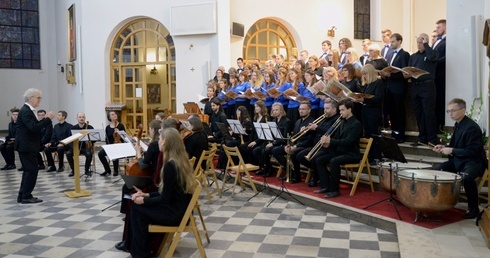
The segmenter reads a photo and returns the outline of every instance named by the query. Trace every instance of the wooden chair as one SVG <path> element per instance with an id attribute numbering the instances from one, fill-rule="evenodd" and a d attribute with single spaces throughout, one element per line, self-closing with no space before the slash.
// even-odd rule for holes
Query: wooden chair
<path id="1" fill-rule="evenodd" d="M 197 185 L 196 189 L 193 194 L 191 200 L 185 213 L 179 225 L 180 226 L 171 226 L 149 225 L 148 231 L 152 233 L 166 233 L 164 238 L 159 248 L 159 257 L 164 257 L 168 258 L 172 257 L 179 242 L 183 232 L 192 232 L 195 236 L 197 245 L 200 252 L 201 257 L 206 257 L 205 251 L 201 242 L 201 240 L 194 217 L 192 213 L 197 203 L 198 198 L 202 188 L 201 184 L 197 180 Z"/>
<path id="2" fill-rule="evenodd" d="M 232 198 L 237 184 L 238 182 L 244 191 L 245 189 L 245 184 L 250 186 L 257 194 L 257 190 L 253 181 L 252 180 L 249 172 L 254 171 L 259 169 L 259 167 L 252 164 L 245 164 L 241 155 L 239 151 L 238 147 L 228 147 L 223 144 L 223 148 L 227 156 L 228 160 L 227 167 L 226 165 L 225 175 L 223 179 L 223 186 L 224 186 L 229 169 L 230 170 L 234 171 L 236 174 L 232 190 Z M 233 157 L 237 157 L 239 161 L 238 165 L 235 165 L 235 162 L 233 161 Z M 242 173 L 244 173 L 248 181 L 244 182 L 242 179 Z"/>
<path id="3" fill-rule="evenodd" d="M 482 177 L 481 178 L 480 177 L 478 182 L 477 180 L 478 186 L 477 190 L 478 188 L 479 198 L 480 198 L 484 199 L 488 201 L 488 194 L 485 194 L 481 192 L 482 189 L 486 182 L 488 181 L 489 171 L 490 170 L 486 169 Z M 487 183 L 487 187 L 488 185 L 488 183 Z M 478 180 L 478 178 L 476 179 Z M 490 190 L 489 188 L 488 190 Z"/>
<path id="4" fill-rule="evenodd" d="M 197 176 L 199 171 L 202 171 L 199 177 L 199 181 L 203 184 L 207 194 L 208 201 L 211 202 L 211 195 L 216 192 L 218 193 L 221 199 L 222 193 L 218 181 L 214 167 L 213 159 L 215 154 L 217 150 L 215 147 L 207 151 L 203 151 L 194 171 L 194 175 Z M 212 180 L 216 185 L 216 189 L 210 192 L 208 185 L 210 176 Z M 205 166 L 204 171 L 202 168 L 202 163 L 205 162 Z"/>
<path id="5" fill-rule="evenodd" d="M 191 157 L 193 158 L 189 159 L 190 166 L 193 167 L 195 163 L 196 159 L 195 157 Z"/>
<path id="6" fill-rule="evenodd" d="M 374 188 L 368 160 L 368 154 L 373 142 L 373 138 L 361 138 L 359 143 L 360 149 L 364 151 L 363 157 L 359 163 L 351 164 L 346 164 L 341 166 L 346 172 L 346 176 L 347 180 L 340 180 L 345 183 L 352 184 L 353 186 L 350 193 L 350 196 L 354 196 L 358 183 L 369 184 L 373 193 L 374 192 Z M 362 173 L 365 167 L 368 172 L 369 181 L 363 180 L 360 179 Z M 354 179 L 354 169 L 357 169 L 357 173 Z M 350 181 L 351 177 L 355 181 Z"/>

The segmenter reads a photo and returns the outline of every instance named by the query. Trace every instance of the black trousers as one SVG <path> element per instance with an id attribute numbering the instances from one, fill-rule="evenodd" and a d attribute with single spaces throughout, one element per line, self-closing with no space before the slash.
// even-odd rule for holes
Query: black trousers
<path id="1" fill-rule="evenodd" d="M 406 94 L 404 93 L 397 94 L 393 93 L 388 90 L 385 96 L 385 107 L 384 105 L 385 117 L 389 116 L 391 123 L 391 127 L 392 131 L 397 131 L 398 133 L 392 133 L 393 137 L 398 140 L 405 140 L 406 120 L 406 113 L 405 102 Z"/>
<path id="2" fill-rule="evenodd" d="M 4 143 L 0 145 L 0 151 L 6 163 L 6 165 L 15 165 L 15 159 L 14 144 L 12 143 Z"/>
<path id="3" fill-rule="evenodd" d="M 321 189 L 325 189 L 329 192 L 339 191 L 340 177 L 340 173 L 341 171 L 340 166 L 344 164 L 354 163 L 359 162 L 360 159 L 349 155 L 342 154 L 340 155 L 332 152 L 328 152 L 321 156 L 317 157 L 315 161 L 319 176 Z M 330 170 L 326 167 L 330 165 Z"/>
<path id="4" fill-rule="evenodd" d="M 254 157 L 259 163 L 260 168 L 264 169 L 265 171 L 270 173 L 272 169 L 272 167 L 270 161 L 272 155 L 272 151 L 274 147 L 274 146 L 267 147 L 267 145 L 264 145 L 253 149 L 253 155 Z"/>
<path id="5" fill-rule="evenodd" d="M 89 149 L 83 148 L 85 149 L 80 149 L 80 155 L 84 155 L 86 159 L 85 162 L 85 172 L 91 171 L 90 170 L 90 166 L 92 162 L 92 153 L 90 149 Z M 73 150 L 69 150 L 66 154 L 68 162 L 72 171 L 74 170 L 74 163 L 73 154 Z"/>
<path id="6" fill-rule="evenodd" d="M 58 156 L 58 158 L 59 168 L 63 167 L 64 161 L 64 153 L 69 150 L 69 146 L 66 146 L 64 145 L 60 147 L 56 146 L 52 146 L 44 148 L 45 155 L 48 162 L 48 166 L 55 166 L 53 157 L 51 153 L 55 151 L 57 152 Z"/>
<path id="7" fill-rule="evenodd" d="M 22 199 L 29 199 L 33 197 L 32 192 L 36 184 L 39 168 L 38 170 L 37 152 L 30 153 L 32 152 L 19 152 L 19 156 L 23 169 L 22 178 L 18 195 Z"/>
<path id="8" fill-rule="evenodd" d="M 298 153 L 299 153 L 305 148 L 303 147 L 298 147 L 296 148 L 291 150 L 290 153 L 290 160 L 293 165 L 293 170 L 294 170 L 292 174 L 294 179 L 298 180 L 298 182 L 301 178 L 300 169 L 300 163 L 298 159 L 297 160 Z M 286 168 L 287 164 L 287 160 L 285 156 L 286 155 L 285 146 L 278 146 L 278 147 L 273 148 L 272 153 L 274 157 L 279 163 L 282 167 L 288 169 Z"/>
<path id="9" fill-rule="evenodd" d="M 105 172 L 111 173 L 111 169 L 109 165 L 108 161 L 106 157 L 106 153 L 104 149 L 102 149 L 98 154 L 99 159 L 103 165 L 104 169 L 104 173 Z M 119 171 L 119 160 L 117 159 L 113 161 L 113 164 L 115 173 L 118 173 Z"/>
<path id="10" fill-rule="evenodd" d="M 364 138 L 371 138 L 375 135 L 380 135 L 380 128 L 382 125 L 382 111 L 381 107 L 374 107 L 364 106 L 362 110 L 362 122 L 364 130 Z M 376 159 L 381 159 L 381 152 L 380 147 L 376 144 L 372 144 L 369 154 L 369 161 L 373 161 Z"/>
<path id="11" fill-rule="evenodd" d="M 440 170 L 448 172 L 460 172 L 463 178 L 463 184 L 467 197 L 468 206 L 468 210 L 473 213 L 479 212 L 478 201 L 478 192 L 477 185 L 475 181 L 476 178 L 482 176 L 484 172 L 481 162 L 474 162 L 470 164 L 469 162 L 465 165 L 462 171 L 457 171 L 452 161 L 447 161 L 437 166 L 435 170 Z"/>
<path id="12" fill-rule="evenodd" d="M 322 147 L 318 150 L 317 154 L 310 160 L 307 160 L 306 157 L 313 147 L 309 147 L 311 148 L 306 148 L 299 152 L 297 156 L 297 161 L 298 159 L 299 163 L 311 169 L 312 171 L 312 177 L 311 181 L 316 183 L 319 179 L 318 171 L 316 165 L 316 159 L 321 156 L 325 154 L 326 150 L 326 149 Z"/>
<path id="13" fill-rule="evenodd" d="M 437 126 L 435 112 L 435 108 L 436 94 L 434 81 L 429 80 L 424 82 L 417 82 L 412 85 L 411 92 L 411 99 L 412 105 L 417 122 L 419 132 L 418 141 L 425 143 L 429 142 L 436 143 L 437 137 Z"/>

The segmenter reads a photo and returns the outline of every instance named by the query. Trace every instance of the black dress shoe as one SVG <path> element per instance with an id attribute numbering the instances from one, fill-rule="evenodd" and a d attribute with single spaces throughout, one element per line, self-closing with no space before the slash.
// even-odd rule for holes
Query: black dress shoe
<path id="1" fill-rule="evenodd" d="M 104 173 L 100 174 L 100 175 L 105 177 L 110 175 L 112 173 L 105 171 Z"/>
<path id="2" fill-rule="evenodd" d="M 91 177 L 93 173 L 92 171 L 88 170 L 86 172 L 85 170 L 85 175 L 89 177 Z"/>
<path id="3" fill-rule="evenodd" d="M 301 179 L 297 178 L 292 178 L 294 179 L 291 179 L 290 183 L 295 184 L 301 182 Z"/>
<path id="4" fill-rule="evenodd" d="M 57 171 L 58 172 L 63 172 L 64 171 L 64 167 L 59 167 Z"/>
<path id="5" fill-rule="evenodd" d="M 479 213 L 480 212 L 473 211 L 469 211 L 465 214 L 464 214 L 462 218 L 465 219 L 473 219 L 477 217 L 478 217 Z"/>
<path id="6" fill-rule="evenodd" d="M 17 203 L 21 203 L 22 201 L 22 197 L 19 195 L 17 198 Z"/>
<path id="7" fill-rule="evenodd" d="M 308 185 L 308 187 L 316 187 L 317 185 L 317 181 L 316 180 L 312 180 Z"/>
<path id="8" fill-rule="evenodd" d="M 74 175 L 74 171 L 71 171 L 68 176 L 71 177 L 75 176 Z"/>
<path id="9" fill-rule="evenodd" d="M 55 172 L 56 171 L 56 167 L 54 166 L 50 166 L 48 170 L 45 172 Z"/>
<path id="10" fill-rule="evenodd" d="M 319 193 L 317 194 L 323 193 L 327 193 L 328 191 L 329 190 L 325 188 L 321 188 L 323 189 L 315 190 L 314 193 Z"/>
<path id="11" fill-rule="evenodd" d="M 114 172 L 113 175 L 114 176 L 118 176 L 119 173 L 118 172 Z"/>
<path id="12" fill-rule="evenodd" d="M 16 165 L 10 165 L 8 169 L 9 170 L 16 169 Z"/>
<path id="13" fill-rule="evenodd" d="M 127 247 L 125 241 L 122 241 L 118 243 L 115 246 L 115 248 L 121 251 L 127 251 Z"/>
<path id="14" fill-rule="evenodd" d="M 340 196 L 341 192 L 340 194 L 340 191 L 332 191 L 334 192 L 329 192 L 324 196 L 327 198 L 333 198 L 339 196 Z"/>
<path id="15" fill-rule="evenodd" d="M 16 169 L 19 171 L 23 171 L 23 167 L 18 168 L 20 169 Z"/>
<path id="16" fill-rule="evenodd" d="M 43 165 L 39 165 L 38 168 L 39 170 L 43 170 L 47 168 Z M 22 168 L 21 167 L 21 169 L 22 169 Z M 19 168 L 19 170 L 20 170 L 20 169 Z"/>
<path id="17" fill-rule="evenodd" d="M 31 204 L 43 202 L 43 200 L 33 197 L 29 199 L 24 199 L 20 202 L 23 204 Z"/>
<path id="18" fill-rule="evenodd" d="M 1 170 L 7 170 L 10 165 L 6 164 L 8 165 L 6 165 L 0 169 Z"/>
<path id="19" fill-rule="evenodd" d="M 264 171 L 262 170 L 257 170 L 259 171 L 255 172 L 255 175 L 264 175 Z"/>

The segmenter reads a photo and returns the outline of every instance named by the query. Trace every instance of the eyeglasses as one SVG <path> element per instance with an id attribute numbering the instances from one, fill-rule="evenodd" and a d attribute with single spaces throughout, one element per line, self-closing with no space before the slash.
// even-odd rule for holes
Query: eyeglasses
<path id="1" fill-rule="evenodd" d="M 458 109 L 456 109 L 446 110 L 446 112 L 447 114 L 451 114 L 456 112 L 460 110 L 462 110 L 462 108 Z"/>

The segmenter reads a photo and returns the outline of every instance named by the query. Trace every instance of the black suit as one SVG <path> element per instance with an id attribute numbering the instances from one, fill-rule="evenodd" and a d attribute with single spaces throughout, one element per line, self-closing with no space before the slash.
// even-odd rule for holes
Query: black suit
<path id="1" fill-rule="evenodd" d="M 53 128 L 52 123 L 41 130 L 40 148 L 39 150 L 40 152 L 44 150 L 44 145 L 50 142 L 53 130 Z M 38 163 L 38 167 L 39 165 L 42 169 L 44 167 L 44 163 L 42 155 L 38 152 L 37 157 Z"/>
<path id="2" fill-rule="evenodd" d="M 24 104 L 19 113 L 17 124 L 15 142 L 15 149 L 19 154 L 20 160 L 23 167 L 23 173 L 19 193 L 19 199 L 29 199 L 33 197 L 32 192 L 36 184 L 38 172 L 37 158 L 37 154 L 39 151 L 39 140 L 41 137 L 41 130 L 47 126 L 53 124 L 49 118 L 45 118 L 39 121 L 30 106 L 26 104 Z"/>
<path id="3" fill-rule="evenodd" d="M 382 104 L 384 96 L 385 88 L 384 84 L 381 79 L 377 79 L 377 80 L 371 83 L 364 85 L 363 93 L 372 95 L 375 97 L 368 99 L 364 99 L 364 105 L 362 109 L 362 123 L 364 130 L 364 138 L 370 138 L 374 135 L 380 134 L 379 129 L 382 125 Z M 372 161 L 376 159 L 381 159 L 381 151 L 379 147 L 375 144 L 372 145 L 369 155 L 369 160 Z"/>
<path id="4" fill-rule="evenodd" d="M 443 127 L 445 124 L 445 111 L 446 103 L 445 99 L 446 95 L 446 77 L 445 79 L 446 73 L 446 37 L 443 37 L 437 45 L 433 44 L 433 49 L 439 53 L 439 57 L 438 57 L 435 75 L 436 95 L 436 100 L 435 111 L 437 122 L 438 127 Z"/>
<path id="5" fill-rule="evenodd" d="M 487 160 L 486 158 L 482 140 L 482 132 L 478 124 L 468 117 L 465 116 L 460 123 L 456 123 L 449 147 L 454 148 L 451 155 L 449 155 L 449 160 L 438 166 L 436 169 L 439 170 L 451 172 L 461 172 L 463 176 L 463 184 L 467 195 L 469 212 L 474 213 L 479 212 L 478 205 L 478 192 L 475 178 L 482 176 L 487 165 Z"/>
<path id="6" fill-rule="evenodd" d="M 189 158 L 195 157 L 196 159 L 195 166 L 199 160 L 201 156 L 202 152 L 208 149 L 208 145 L 207 136 L 203 129 L 202 131 L 193 132 L 192 134 L 184 139 L 185 148 L 188 154 Z M 205 162 L 203 162 L 203 167 L 204 169 Z"/>
<path id="7" fill-rule="evenodd" d="M 352 115 L 349 119 L 343 120 L 331 138 L 330 146 L 325 150 L 325 154 L 317 157 L 315 161 L 319 176 L 321 188 L 331 192 L 339 191 L 340 177 L 340 165 L 359 162 L 361 158 L 359 147 L 359 142 L 362 131 L 360 122 Z M 326 167 L 330 164 L 330 170 Z"/>
<path id="8" fill-rule="evenodd" d="M 70 136 L 71 136 L 71 132 L 72 126 L 71 124 L 66 122 L 56 124 L 53 129 L 52 137 L 50 141 L 51 145 L 45 148 L 44 151 L 48 162 L 48 166 L 54 167 L 54 160 L 51 153 L 57 151 L 58 154 L 59 168 L 63 168 L 64 156 L 65 151 L 70 150 L 70 145 L 65 145 L 58 147 L 60 141 Z"/>
<path id="9" fill-rule="evenodd" d="M 5 142 L 4 143 L 0 145 L 0 151 L 6 163 L 6 166 L 15 166 L 15 159 L 14 144 L 16 128 L 16 123 L 12 122 L 9 123 L 8 134 L 5 138 Z"/>
<path id="10" fill-rule="evenodd" d="M 391 60 L 391 56 L 394 50 L 389 46 L 389 44 L 385 45 L 384 45 L 381 50 L 381 57 L 382 57 L 386 60 L 388 61 Z"/>
<path id="11" fill-rule="evenodd" d="M 406 123 L 405 99 L 408 86 L 407 79 L 404 78 L 402 72 L 398 72 L 390 75 L 386 80 L 386 86 L 387 88 L 384 100 L 385 121 L 388 121 L 388 116 L 391 123 L 392 130 L 398 132 L 399 134 L 392 133 L 393 137 L 398 140 L 404 140 Z M 399 49 L 390 62 L 392 66 L 402 68 L 407 66 L 410 56 L 410 54 L 402 49 Z"/>

